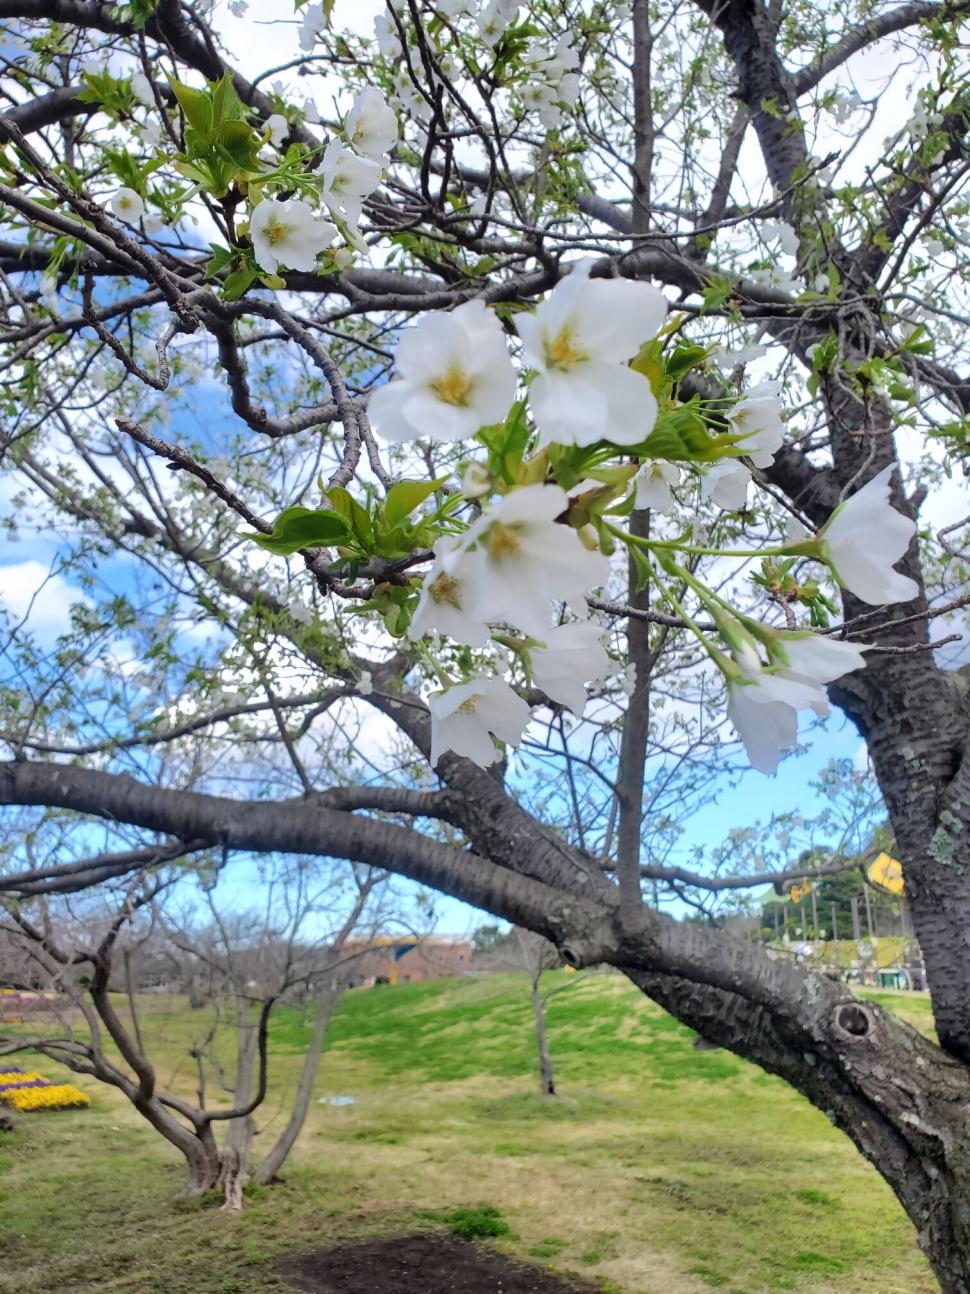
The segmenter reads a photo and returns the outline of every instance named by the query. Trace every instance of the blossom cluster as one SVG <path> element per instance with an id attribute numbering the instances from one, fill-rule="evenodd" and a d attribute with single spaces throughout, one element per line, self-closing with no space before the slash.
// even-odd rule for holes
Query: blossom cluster
<path id="1" fill-rule="evenodd" d="M 611 547 L 636 541 L 617 524 L 631 505 L 668 513 L 684 480 L 699 480 L 701 497 L 728 511 L 743 509 L 754 469 L 768 469 L 785 443 L 785 426 L 779 386 L 764 381 L 717 414 L 722 431 L 713 462 L 683 450 L 677 462 L 649 455 L 661 410 L 647 366 L 632 362 L 664 329 L 667 307 L 663 294 L 643 282 L 593 278 L 582 264 L 559 283 L 533 313 L 516 316 L 528 396 L 513 407 L 520 383 L 498 319 L 478 299 L 425 317 L 402 336 L 396 355 L 397 377 L 373 392 L 368 411 L 377 432 L 387 443 L 489 441 L 486 433 L 528 407 L 534 452 L 514 481 L 495 481 L 481 459 L 467 462 L 461 490 L 477 511 L 464 529 L 443 534 L 434 545 L 434 563 L 423 581 L 408 631 L 415 641 L 438 634 L 468 649 L 510 648 L 545 698 L 582 715 L 588 684 L 607 677 L 611 667 L 599 629 L 586 620 L 588 595 L 609 582 Z M 727 711 L 756 769 L 773 772 L 782 750 L 795 742 L 799 710 L 828 713 L 824 685 L 864 665 L 863 648 L 808 632 L 780 631 L 735 614 L 677 560 L 679 552 L 714 552 L 681 540 L 636 540 L 661 570 L 690 585 L 715 621 L 716 636 L 697 630 L 702 645 L 726 680 Z M 892 569 L 914 536 L 914 524 L 889 505 L 889 468 L 840 505 L 815 536 L 796 537 L 776 552 L 826 563 L 838 584 L 872 605 L 911 600 L 918 591 L 914 581 Z M 507 677 L 476 668 L 457 682 L 430 659 L 443 688 L 430 698 L 433 764 L 448 750 L 486 765 L 501 757 L 500 742 L 516 747 L 530 722 L 530 707 Z M 587 462 L 592 480 L 556 479 L 565 463 Z M 603 470 L 603 461 L 629 460 Z"/>
<path id="2" fill-rule="evenodd" d="M 275 112 L 259 125 L 248 122 L 251 112 L 222 82 L 203 91 L 175 84 L 175 96 L 188 122 L 184 151 L 174 157 L 174 170 L 194 181 L 197 188 L 220 195 L 234 182 L 250 198 L 249 220 L 236 230 L 242 240 L 248 233 L 253 271 L 270 277 L 271 285 L 282 269 L 311 273 L 340 234 L 346 244 L 332 251 L 330 269 L 340 269 L 351 262 L 351 250 L 368 251 L 358 228 L 365 200 L 378 188 L 398 136 L 398 118 L 377 87 L 367 87 L 356 96 L 339 132 L 318 152 L 295 131 L 291 117 L 319 125 L 320 116 L 311 100 L 306 101 L 302 114 Z M 160 191 L 147 192 L 147 179 L 158 163 L 118 188 L 107 202 L 117 219 L 155 235 L 165 226 L 162 218 L 148 203 L 161 203 Z M 129 80 L 131 97 L 148 112 L 138 129 L 149 149 L 158 152 L 163 138 L 158 121 L 166 103 L 144 72 L 136 72 Z M 321 5 L 308 8 L 303 23 L 323 22 Z M 216 264 L 221 269 L 246 250 L 244 242 Z M 331 219 L 319 213 L 322 204 Z"/>
<path id="3" fill-rule="evenodd" d="M 22 1113 L 50 1110 L 86 1107 L 90 1104 L 88 1096 L 70 1084 L 52 1083 L 37 1072 L 25 1072 L 18 1069 L 8 1069 L 0 1073 L 0 1100 Z"/>
<path id="4" fill-rule="evenodd" d="M 551 46 L 534 39 L 523 52 L 521 71 L 512 88 L 515 94 L 516 109 L 535 116 L 546 130 L 555 130 L 560 126 L 565 111 L 576 105 L 580 89 L 580 58 L 570 33 L 566 32 L 553 40 Z M 482 43 L 485 52 L 495 51 L 517 20 L 522 5 L 516 0 L 439 0 L 435 7 L 448 24 L 461 24 L 461 34 L 466 41 Z M 395 88 L 394 105 L 411 117 L 420 119 L 428 113 L 428 102 L 416 91 L 403 59 L 403 49 L 398 23 L 386 12 L 374 18 L 374 30 L 379 52 L 390 68 Z M 455 79 L 458 69 L 453 55 L 445 45 L 437 55 L 442 72 Z"/>
<path id="5" fill-rule="evenodd" d="M 360 250 L 367 251 L 358 229 L 365 199 L 379 186 L 388 159 L 386 155 L 397 139 L 397 118 L 378 89 L 369 86 L 357 96 L 343 126 L 346 142 L 336 138 L 329 140 L 316 172 L 320 182 L 320 198 L 340 227 L 346 239 Z M 250 221 L 250 233 L 257 265 L 272 275 L 282 267 L 310 273 L 315 267 L 318 256 L 328 248 L 338 234 L 337 225 L 320 217 L 311 203 L 299 198 L 265 198 L 254 207 Z M 286 128 L 286 120 L 281 118 L 281 129 Z"/>

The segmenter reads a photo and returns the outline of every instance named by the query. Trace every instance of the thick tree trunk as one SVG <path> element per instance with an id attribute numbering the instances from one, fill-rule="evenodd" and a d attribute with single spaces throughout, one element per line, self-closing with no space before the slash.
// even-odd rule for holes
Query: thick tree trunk
<path id="1" fill-rule="evenodd" d="M 843 1130 L 889 1184 L 916 1228 L 918 1243 L 932 1266 L 944 1294 L 970 1294 L 970 1077 L 965 1066 L 894 1017 L 845 994 L 835 1008 L 824 1015 L 810 1051 L 804 1037 L 791 1037 L 765 1010 L 738 996 L 666 975 L 632 972 L 629 977 L 643 991 L 688 1026 L 703 1030 L 704 1036 L 786 1080 Z"/>
<path id="2" fill-rule="evenodd" d="M 555 1088 L 552 1061 L 545 1028 L 544 1007 L 540 990 L 541 971 L 532 977 L 531 992 L 535 1023 L 535 1032 L 539 1062 L 541 1093 L 546 1096 L 555 1096 Z"/>
<path id="3" fill-rule="evenodd" d="M 329 1022 L 340 997 L 340 991 L 328 984 L 318 991 L 313 1033 L 304 1061 L 290 1117 L 286 1126 L 269 1152 L 253 1173 L 253 1180 L 258 1184 L 267 1184 L 273 1180 L 283 1166 L 301 1131 L 306 1118 Z"/>
<path id="4" fill-rule="evenodd" d="M 185 1193 L 189 1196 L 203 1195 L 218 1188 L 223 1176 L 223 1161 L 214 1143 L 207 1145 L 203 1139 L 190 1134 L 196 1142 L 196 1147 L 187 1153 L 184 1151 L 188 1167 L 188 1181 Z"/>

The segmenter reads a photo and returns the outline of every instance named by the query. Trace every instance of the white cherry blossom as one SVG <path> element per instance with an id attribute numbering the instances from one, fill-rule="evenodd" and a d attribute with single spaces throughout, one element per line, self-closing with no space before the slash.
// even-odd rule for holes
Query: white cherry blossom
<path id="1" fill-rule="evenodd" d="M 567 602 L 581 598 L 607 580 L 610 561 L 600 553 L 586 548 L 574 530 L 555 521 L 569 507 L 566 493 L 559 486 L 536 484 L 517 489 L 492 503 L 464 534 L 460 559 L 455 568 L 467 593 L 467 611 L 474 621 L 510 623 L 536 639 L 544 640 L 549 630 L 551 600 Z"/>
<path id="2" fill-rule="evenodd" d="M 822 718 L 829 713 L 828 701 L 821 687 L 848 673 L 864 667 L 864 647 L 808 632 L 777 632 L 769 644 L 770 668 L 765 668 L 752 642 L 744 639 L 737 641 L 732 654 L 743 678 L 728 681 L 728 715 L 741 737 L 752 766 L 761 772 L 772 773 L 776 769 L 782 750 L 794 744 L 797 736 L 797 710 L 808 708 Z"/>
<path id="3" fill-rule="evenodd" d="M 586 446 L 603 439 L 622 445 L 636 444 L 647 437 L 657 416 L 657 404 L 647 379 L 626 365 L 643 343 L 657 334 L 668 308 L 662 293 L 649 285 L 622 279 L 590 279 L 588 263 L 577 266 L 538 307 L 534 315 L 518 315 L 517 323 L 528 363 L 539 371 L 530 389 L 530 403 L 543 446 L 553 442 Z"/>
<path id="4" fill-rule="evenodd" d="M 502 757 L 491 735 L 512 746 L 519 744 L 530 719 L 529 707 L 504 680 L 496 676 L 477 676 L 430 698 L 428 703 L 431 716 L 431 765 L 436 766 L 442 755 L 448 751 L 470 759 L 481 767 L 487 767 Z"/>
<path id="5" fill-rule="evenodd" d="M 153 109 L 157 107 L 151 81 L 143 72 L 136 72 L 131 79 L 131 89 L 134 96 L 140 103 L 149 108 Z"/>
<path id="6" fill-rule="evenodd" d="M 770 648 L 771 660 L 778 665 L 778 672 L 781 676 L 809 684 L 824 685 L 865 666 L 864 653 L 867 647 L 814 633 L 783 632 L 777 635 Z"/>
<path id="7" fill-rule="evenodd" d="M 587 702 L 586 683 L 605 675 L 611 668 L 610 659 L 603 645 L 601 628 L 590 621 L 576 621 L 545 631 L 545 647 L 531 648 L 529 652 L 534 683 L 551 699 L 566 707 L 581 718 Z"/>
<path id="8" fill-rule="evenodd" d="M 360 220 L 364 200 L 379 186 L 382 172 L 381 164 L 368 158 L 359 157 L 338 140 L 332 139 L 326 149 L 317 172 L 324 178 L 320 196 L 333 213 L 341 216 L 354 226 Z"/>
<path id="9" fill-rule="evenodd" d="M 798 255 L 799 245 L 799 238 L 794 228 L 785 221 L 763 221 L 762 226 L 762 232 L 765 239 L 770 241 L 779 240 L 781 250 L 783 254 L 794 256 Z"/>
<path id="10" fill-rule="evenodd" d="M 555 129 L 561 120 L 562 113 L 556 88 L 542 80 L 531 80 L 519 91 L 525 111 L 536 113 L 543 126 L 549 130 Z"/>
<path id="11" fill-rule="evenodd" d="M 678 485 L 681 479 L 681 470 L 677 465 L 663 460 L 646 461 L 641 467 L 634 478 L 636 489 L 636 508 L 649 509 L 666 515 L 673 505 L 672 487 Z"/>
<path id="12" fill-rule="evenodd" d="M 279 150 L 289 134 L 289 123 L 283 114 L 276 113 L 268 117 L 264 124 L 264 129 L 269 131 L 271 144 Z"/>
<path id="13" fill-rule="evenodd" d="M 829 563 L 839 583 L 859 599 L 871 605 L 880 605 L 910 601 L 918 595 L 919 589 L 915 581 L 893 569 L 894 564 L 904 555 L 916 530 L 914 522 L 890 506 L 890 479 L 894 468 L 889 465 L 837 508 L 818 533 L 824 556 Z"/>
<path id="14" fill-rule="evenodd" d="M 395 92 L 390 101 L 395 109 L 416 120 L 424 120 L 427 115 L 427 104 L 415 87 L 406 68 L 397 61 L 398 65 L 392 77 Z"/>
<path id="15" fill-rule="evenodd" d="M 133 223 L 139 220 L 145 213 L 145 203 L 136 191 L 129 187 L 123 186 L 117 190 L 109 202 L 113 213 L 121 219 L 129 223 Z"/>
<path id="16" fill-rule="evenodd" d="M 744 745 L 753 768 L 764 773 L 774 773 L 782 751 L 795 743 L 797 736 L 797 710 L 810 708 L 821 718 L 829 713 L 828 703 L 818 684 L 766 670 L 753 643 L 749 640 L 740 640 L 732 652 L 742 677 L 729 679 L 727 712 Z"/>
<path id="17" fill-rule="evenodd" d="M 306 52 L 311 52 L 314 47 L 317 35 L 326 27 L 327 23 L 323 3 L 309 4 L 303 11 L 300 35 L 299 40 L 300 48 Z"/>
<path id="18" fill-rule="evenodd" d="M 330 245 L 337 233 L 335 226 L 317 216 L 310 204 L 298 199 L 282 200 L 268 199 L 257 204 L 250 219 L 250 234 L 257 263 L 266 272 L 275 274 L 281 265 L 293 270 L 311 272 L 315 267 L 317 256 Z"/>
<path id="19" fill-rule="evenodd" d="M 753 388 L 727 412 L 727 419 L 735 435 L 744 435 L 744 440 L 738 442 L 737 447 L 750 457 L 756 467 L 765 468 L 772 464 L 775 454 L 784 444 L 784 425 L 781 415 L 781 407 L 777 383 L 763 383 Z"/>
<path id="20" fill-rule="evenodd" d="M 494 48 L 503 36 L 507 28 L 515 19 L 519 6 L 517 0 L 490 0 L 478 17 L 478 25 L 481 38 L 490 48 Z"/>
<path id="21" fill-rule="evenodd" d="M 229 7 L 230 12 L 237 18 L 243 18 L 247 12 L 249 7 L 248 0 L 230 0 Z"/>
<path id="22" fill-rule="evenodd" d="M 475 461 L 471 461 L 465 465 L 461 478 L 461 492 L 464 497 L 470 499 L 480 498 L 491 491 L 493 484 L 493 480 L 485 464 Z"/>
<path id="23" fill-rule="evenodd" d="M 399 35 L 395 24 L 388 14 L 384 13 L 375 17 L 373 24 L 379 52 L 385 58 L 391 60 L 398 58 L 402 52 Z"/>
<path id="24" fill-rule="evenodd" d="M 467 611 L 470 595 L 463 582 L 459 566 L 460 552 L 456 538 L 444 537 L 435 544 L 435 563 L 425 577 L 420 597 L 407 635 L 415 641 L 431 631 L 437 631 L 458 643 L 473 647 L 485 647 L 490 641 L 490 634 L 485 623 L 474 618 Z"/>
<path id="25" fill-rule="evenodd" d="M 707 471 L 701 483 L 701 496 L 708 499 L 720 508 L 730 511 L 735 511 L 745 508 L 748 486 L 751 480 L 751 473 L 743 464 L 733 459 L 723 459 L 714 463 Z"/>
<path id="26" fill-rule="evenodd" d="M 713 358 L 720 364 L 727 367 L 743 366 L 767 354 L 767 346 L 759 343 L 744 343 L 737 349 L 721 346 L 717 347 L 713 353 Z"/>
<path id="27" fill-rule="evenodd" d="M 350 145 L 365 157 L 380 162 L 398 140 L 398 123 L 396 115 L 387 103 L 379 89 L 367 86 L 355 99 L 345 123 L 346 134 Z"/>
<path id="28" fill-rule="evenodd" d="M 581 78 L 578 71 L 569 71 L 562 74 L 556 87 L 558 102 L 568 107 L 574 106 L 578 100 L 581 83 Z"/>
<path id="29" fill-rule="evenodd" d="M 817 687 L 797 680 L 761 671 L 755 676 L 729 682 L 727 713 L 743 743 L 752 767 L 763 773 L 775 773 L 783 750 L 795 744 L 797 737 L 797 710 L 811 708 L 820 716 L 827 713 L 827 704 L 824 696 Z"/>
<path id="30" fill-rule="evenodd" d="M 424 438 L 450 442 L 474 435 L 480 428 L 504 420 L 515 397 L 516 379 L 500 324 L 480 300 L 470 300 L 452 311 L 428 314 L 404 333 L 395 355 L 400 378 L 378 388 L 371 396 L 368 413 L 379 434 L 390 442 L 406 442 Z"/>

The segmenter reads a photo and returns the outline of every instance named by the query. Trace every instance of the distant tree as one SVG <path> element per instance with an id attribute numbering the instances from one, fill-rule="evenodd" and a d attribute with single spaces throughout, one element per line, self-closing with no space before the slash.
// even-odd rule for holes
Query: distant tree
<path id="1" fill-rule="evenodd" d="M 343 950 L 351 935 L 366 948 L 368 903 L 373 908 L 383 877 L 366 869 L 353 869 L 350 895 L 336 875 L 320 877 L 318 863 L 288 865 L 271 879 L 263 909 L 234 914 L 221 910 L 211 886 L 203 888 L 201 909 L 172 902 L 181 889 L 170 871 L 133 881 L 113 910 L 103 902 L 80 918 L 55 902 L 41 901 L 29 917 L 24 906 L 0 902 L 0 933 L 32 967 L 37 981 L 51 991 L 51 1015 L 35 1019 L 28 1030 L 5 1034 L 0 1018 L 0 1056 L 31 1049 L 120 1091 L 144 1119 L 185 1157 L 190 1194 L 222 1189 L 227 1209 L 241 1209 L 245 1181 L 270 1184 L 282 1168 L 305 1121 L 330 1018 L 348 980 L 350 963 Z M 206 985 L 198 1007 L 204 1007 L 189 1050 L 196 1081 L 195 1101 L 160 1085 L 151 1032 L 143 1027 L 142 1007 L 130 973 L 131 955 L 148 940 L 169 945 L 173 963 L 194 968 L 188 977 L 194 992 Z M 253 1164 L 254 1119 L 267 1096 L 270 1075 L 269 1024 L 274 1007 L 287 1000 L 312 1003 L 313 1023 L 287 1121 L 263 1157 Z M 219 1057 L 220 1046 L 227 1036 L 235 1040 L 235 1056 L 228 1066 Z M 230 1097 L 228 1105 L 213 1104 L 213 1086 Z M 119 977 L 126 987 L 119 995 L 111 986 Z"/>
<path id="2" fill-rule="evenodd" d="M 477 928 L 472 934 L 472 945 L 474 954 L 479 955 L 507 946 L 511 937 L 511 932 L 498 925 L 492 924 L 485 924 Z"/>
<path id="3" fill-rule="evenodd" d="M 529 975 L 535 1035 L 539 1066 L 540 1088 L 543 1095 L 552 1097 L 556 1094 L 552 1059 L 548 1040 L 545 1017 L 545 1006 L 550 994 L 543 995 L 541 988 L 541 979 L 543 972 L 561 965 L 561 959 L 554 945 L 544 938 L 524 929 L 518 928 L 514 931 L 514 940 L 521 962 Z"/>

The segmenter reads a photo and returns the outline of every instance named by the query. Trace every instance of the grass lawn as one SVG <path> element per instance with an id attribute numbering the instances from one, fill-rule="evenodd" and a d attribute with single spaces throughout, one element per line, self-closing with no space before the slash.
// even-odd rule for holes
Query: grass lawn
<path id="1" fill-rule="evenodd" d="M 316 1092 L 354 1095 L 353 1106 L 315 1105 L 280 1186 L 251 1189 L 241 1217 L 226 1216 L 216 1202 L 181 1200 L 182 1168 L 177 1157 L 112 1090 L 75 1078 L 92 1097 L 91 1110 L 21 1117 L 17 1134 L 0 1139 L 0 1294 L 130 1294 L 267 1294 L 289 1288 L 273 1272 L 278 1258 L 362 1236 L 441 1227 L 434 1215 L 461 1207 L 495 1206 L 512 1230 L 494 1243 L 503 1251 L 598 1281 L 607 1294 L 770 1294 L 935 1294 L 937 1287 L 915 1245 L 913 1229 L 883 1181 L 826 1119 L 784 1085 L 725 1052 L 693 1050 L 691 1035 L 617 975 L 592 975 L 552 998 L 547 1015 L 560 1098 L 545 1103 L 537 1094 L 526 978 L 505 975 L 355 991 L 347 995 L 332 1025 Z M 157 997 L 146 1001 L 143 1029 L 152 1042 L 161 1080 L 190 1095 L 194 1082 L 184 1044 L 207 1027 L 209 1015 Z M 281 1010 L 272 1029 L 272 1089 L 259 1120 L 266 1146 L 280 1128 L 309 1030 L 300 1011 Z M 873 995 L 922 1028 L 929 1029 L 929 1002 L 913 994 Z M 59 1066 L 30 1056 L 14 1060 L 56 1078 Z"/>

